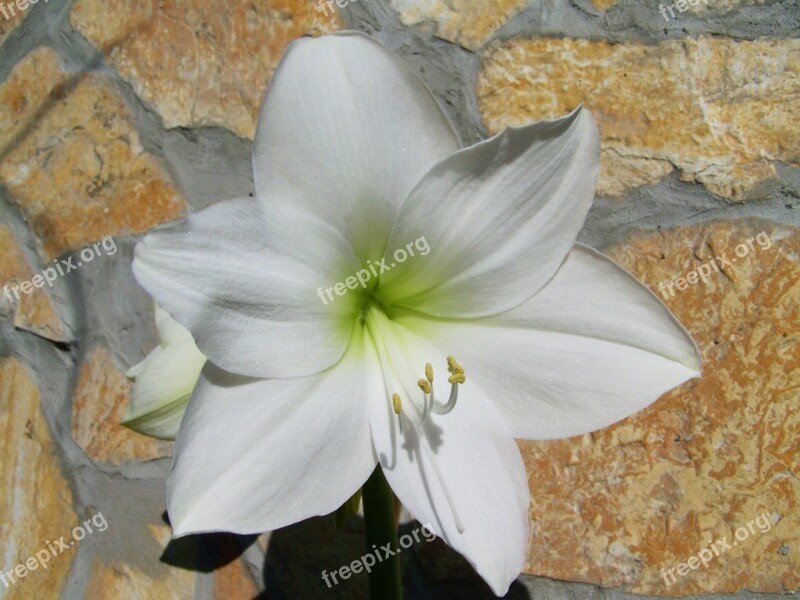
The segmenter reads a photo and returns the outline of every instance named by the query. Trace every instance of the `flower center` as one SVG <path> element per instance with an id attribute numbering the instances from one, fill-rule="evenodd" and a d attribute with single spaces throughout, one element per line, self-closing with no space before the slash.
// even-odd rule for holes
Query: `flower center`
<path id="1" fill-rule="evenodd" d="M 435 397 L 434 388 L 433 368 L 430 362 L 425 364 L 425 378 L 418 379 L 417 385 L 423 393 L 423 399 L 421 407 L 412 402 L 414 409 L 414 415 L 408 417 L 419 426 L 425 423 L 431 413 L 445 415 L 451 412 L 455 407 L 458 396 L 458 386 L 466 381 L 464 369 L 459 365 L 454 357 L 447 356 L 448 370 L 451 374 L 447 382 L 451 384 L 450 394 L 446 403 L 439 402 Z M 402 399 L 398 393 L 394 393 L 392 397 L 394 411 L 399 416 L 402 412 Z"/>
<path id="2" fill-rule="evenodd" d="M 447 402 L 440 402 L 435 395 L 433 365 L 429 362 L 424 363 L 424 378 L 416 378 L 415 371 L 409 360 L 410 348 L 405 346 L 402 333 L 376 304 L 370 302 L 364 309 L 364 321 L 376 346 L 387 389 L 392 391 L 391 397 L 387 399 L 398 419 L 400 432 L 405 438 L 408 448 L 421 450 L 431 465 L 449 506 L 457 531 L 462 534 L 464 528 L 453 499 L 432 448 L 426 425 L 431 419 L 431 415 L 447 415 L 455 409 L 458 398 L 458 387 L 466 382 L 465 369 L 451 356 L 447 356 L 447 368 L 450 375 L 447 381 L 451 385 Z"/>

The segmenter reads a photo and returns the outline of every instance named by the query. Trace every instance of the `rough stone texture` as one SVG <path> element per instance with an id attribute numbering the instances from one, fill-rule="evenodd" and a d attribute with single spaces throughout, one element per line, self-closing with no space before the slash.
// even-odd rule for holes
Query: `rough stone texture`
<path id="1" fill-rule="evenodd" d="M 476 90 L 486 126 L 492 132 L 533 120 L 562 116 L 583 101 L 597 119 L 603 140 L 602 170 L 597 193 L 617 196 L 635 187 L 660 180 L 675 166 L 684 181 L 698 181 L 715 194 L 738 201 L 765 195 L 761 185 L 776 174 L 772 161 L 800 164 L 800 137 L 797 123 L 800 116 L 800 40 L 766 40 L 737 42 L 727 39 L 705 37 L 667 42 L 652 46 L 635 43 L 615 44 L 564 39 L 515 40 L 492 49 Z"/>
<path id="2" fill-rule="evenodd" d="M 64 327 L 56 313 L 52 301 L 44 287 L 36 288 L 28 295 L 19 290 L 20 300 L 16 298 L 13 288 L 26 281 L 30 281 L 34 274 L 10 228 L 0 224 L 0 287 L 3 291 L 0 295 L 0 315 L 13 315 L 13 322 L 16 327 L 30 331 L 54 341 L 66 341 Z"/>
<path id="3" fill-rule="evenodd" d="M 21 19 L 13 17 L 9 19 L 4 18 L 0 18 L 0 45 L 4 42 L 13 29 L 21 22 Z"/>
<path id="4" fill-rule="evenodd" d="M 740 6 L 752 5 L 759 6 L 766 4 L 768 0 L 701 0 L 694 6 L 689 5 L 687 12 L 703 13 L 712 11 L 725 12 L 730 11 Z M 682 14 L 676 11 L 676 14 Z"/>
<path id="5" fill-rule="evenodd" d="M 224 566 L 215 572 L 214 589 L 214 600 L 227 600 L 233 598 L 255 598 L 259 591 L 245 563 L 240 560 L 235 560 Z"/>
<path id="6" fill-rule="evenodd" d="M 149 568 L 147 573 L 131 565 L 117 563 L 107 564 L 98 558 L 93 564 L 84 600 L 104 600 L 128 598 L 139 600 L 192 600 L 195 576 L 192 571 L 174 568 L 158 563 Z M 170 536 L 169 529 L 165 527 L 151 527 L 151 531 L 164 548 Z"/>
<path id="7" fill-rule="evenodd" d="M 27 56 L 14 70 L 11 76 L 0 88 L 0 130 L 11 143 L 1 145 L 0 182 L 5 185 L 40 239 L 45 256 L 51 258 L 106 236 L 142 232 L 159 223 L 181 217 L 186 206 L 160 162 L 143 149 L 134 126 L 131 112 L 111 83 L 100 75 L 64 75 L 57 57 L 51 50 L 43 48 Z"/>
<path id="8" fill-rule="evenodd" d="M 78 520 L 72 509 L 72 494 L 62 474 L 50 430 L 40 407 L 40 393 L 30 369 L 19 361 L 12 359 L 0 359 L 0 438 L 4 441 L 0 455 L 0 471 L 3 475 L 3 484 L 0 493 L 0 546 L 3 550 L 0 560 L 0 571 L 3 575 L 47 546 L 47 542 L 63 535 L 69 540 Z M 71 548 L 51 558 L 47 569 L 37 568 L 8 586 L 0 585 L 0 597 L 4 600 L 26 600 L 31 599 L 56 600 L 68 574 L 75 551 Z"/>
<path id="9" fill-rule="evenodd" d="M 592 5 L 599 10 L 603 11 L 607 10 L 616 4 L 617 0 L 592 0 Z"/>
<path id="10" fill-rule="evenodd" d="M 109 600 L 113 598 L 134 598 L 138 600 L 189 600 L 193 597 L 192 572 L 173 570 L 173 573 L 182 575 L 182 577 L 168 577 L 162 580 L 155 580 L 137 569 L 124 564 L 105 565 L 98 560 L 93 565 L 88 586 L 86 592 L 85 600 Z"/>
<path id="11" fill-rule="evenodd" d="M 409 25 L 424 23 L 432 26 L 435 33 L 440 38 L 459 44 L 468 49 L 478 49 L 490 39 L 492 34 L 519 12 L 528 4 L 528 0 L 426 0 L 421 2 L 416 0 L 391 0 L 391 4 L 399 13 L 403 23 Z"/>
<path id="12" fill-rule="evenodd" d="M 647 409 L 607 429 L 577 438 L 550 442 L 520 442 L 528 469 L 532 492 L 531 516 L 533 529 L 526 572 L 563 579 L 623 587 L 637 593 L 671 595 L 706 592 L 730 592 L 742 589 L 775 593 L 800 589 L 800 487 L 797 452 L 800 418 L 796 410 L 800 385 L 800 228 L 768 224 L 727 222 L 712 225 L 680 228 L 669 232 L 637 234 L 626 244 L 611 248 L 609 254 L 662 297 L 696 340 L 704 358 L 703 377 L 665 395 Z M 666 586 L 659 571 L 672 568 L 726 535 L 733 542 L 734 531 L 765 512 L 775 524 L 766 534 L 757 529 L 728 553 Z M 723 258 L 733 261 L 708 279 L 672 294 L 665 284 L 696 269 L 711 256 Z M 753 242 L 754 249 L 738 247 L 763 231 L 771 238 Z"/>
<path id="13" fill-rule="evenodd" d="M 134 3 L 124 0 L 78 0 L 71 16 L 73 25 L 107 56 L 125 80 L 132 84 L 137 94 L 156 109 L 168 127 L 224 126 L 242 137 L 253 138 L 261 99 L 282 54 L 289 42 L 305 34 L 318 34 L 337 29 L 341 24 L 339 16 L 324 17 L 316 8 L 316 2 L 297 0 L 264 0 L 230 5 L 210 0 L 179 0 L 164 3 L 151 0 Z"/>
<path id="14" fill-rule="evenodd" d="M 61 68 L 58 56 L 50 48 L 40 48 L 29 55 L 19 64 L 0 88 L 0 153 L 4 155 L 13 150 L 13 145 L 34 125 L 37 114 L 46 110 L 48 101 L 52 95 L 58 96 L 68 76 Z"/>
<path id="15" fill-rule="evenodd" d="M 738 6 L 745 5 L 762 5 L 766 3 L 766 0 L 688 0 L 684 12 L 702 13 L 708 11 L 715 11 L 724 12 L 729 11 Z M 618 0 L 592 0 L 592 5 L 601 10 L 606 10 L 617 4 Z M 679 17 L 683 13 L 677 8 L 672 8 L 675 15 Z M 665 7 L 676 4 L 673 2 L 666 3 L 662 2 Z"/>
<path id="16" fill-rule="evenodd" d="M 171 456 L 172 443 L 149 438 L 120 425 L 129 399 L 131 384 L 115 364 L 110 352 L 106 348 L 98 347 L 90 352 L 81 369 L 74 396 L 72 423 L 72 433 L 75 440 L 91 459 L 98 462 L 118 465 L 128 461 L 142 461 Z"/>

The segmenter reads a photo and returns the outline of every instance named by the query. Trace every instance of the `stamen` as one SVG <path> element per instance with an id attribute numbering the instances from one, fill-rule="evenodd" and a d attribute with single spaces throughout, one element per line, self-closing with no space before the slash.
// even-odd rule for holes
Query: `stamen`
<path id="1" fill-rule="evenodd" d="M 431 406 L 429 400 L 429 393 L 432 397 L 432 388 L 429 382 L 425 379 L 419 379 L 417 383 L 418 387 L 423 391 L 423 408 L 422 413 L 421 422 L 425 422 L 429 414 Z"/>
<path id="2" fill-rule="evenodd" d="M 458 514 L 452 497 L 438 466 L 437 462 L 432 455 L 425 440 L 421 441 L 420 445 L 425 453 L 428 460 L 432 466 L 445 496 L 454 519 L 454 523 L 459 534 L 463 533 L 464 529 L 464 526 Z"/>
<path id="3" fill-rule="evenodd" d="M 455 373 L 448 378 L 448 382 L 452 384 L 461 384 L 465 383 L 465 374 L 463 373 Z"/>
<path id="4" fill-rule="evenodd" d="M 425 374 L 427 381 L 430 385 L 430 402 L 432 407 L 435 403 L 435 394 L 433 386 L 432 386 L 434 378 L 433 377 L 433 368 L 431 363 L 425 363 Z"/>
<path id="5" fill-rule="evenodd" d="M 399 394 L 395 393 L 392 395 L 393 406 L 395 414 L 400 415 L 402 408 L 402 403 Z"/>
<path id="6" fill-rule="evenodd" d="M 447 381 L 451 384 L 451 391 L 447 403 L 443 404 L 433 401 L 431 410 L 435 414 L 444 415 L 452 411 L 455 407 L 458 396 L 458 385 L 465 383 L 466 379 L 464 370 L 452 356 L 447 357 L 448 366 L 448 370 L 451 374 Z"/>
<path id="7" fill-rule="evenodd" d="M 434 414 L 443 415 L 447 414 L 452 411 L 455 407 L 457 400 L 458 395 L 458 391 L 457 384 L 453 384 L 451 388 L 451 392 L 449 397 L 447 403 L 443 404 L 438 402 L 432 406 L 432 411 Z"/>
<path id="8" fill-rule="evenodd" d="M 464 374 L 464 369 L 458 363 L 454 357 L 448 355 L 447 359 L 448 367 L 448 371 L 452 374 L 461 373 L 459 374 Z"/>
<path id="9" fill-rule="evenodd" d="M 427 435 L 423 426 L 431 412 L 441 415 L 451 412 L 455 407 L 458 395 L 458 385 L 465 383 L 465 373 L 463 368 L 457 363 L 453 357 L 448 357 L 448 371 L 452 374 L 448 380 L 451 385 L 450 397 L 445 405 L 435 401 L 433 381 L 433 369 L 430 363 L 425 364 L 425 378 L 418 379 L 417 385 L 423 394 L 423 402 L 421 412 L 418 404 L 410 394 L 411 390 L 400 383 L 403 392 L 410 403 L 410 412 L 403 412 L 403 402 L 399 393 L 392 393 L 392 403 L 395 414 L 398 415 L 401 435 L 406 425 L 403 421 L 407 420 L 416 432 L 419 439 L 419 444 L 429 463 L 445 497 L 452 515 L 455 527 L 460 535 L 465 529 L 458 512 L 452 495 L 431 448 Z"/>

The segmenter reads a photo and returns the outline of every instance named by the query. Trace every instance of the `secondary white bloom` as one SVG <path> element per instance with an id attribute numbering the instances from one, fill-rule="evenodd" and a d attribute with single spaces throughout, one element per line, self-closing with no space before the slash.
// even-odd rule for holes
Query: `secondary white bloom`
<path id="1" fill-rule="evenodd" d="M 175 439 L 188 401 L 206 359 L 196 346 L 190 332 L 173 319 L 156 304 L 155 309 L 155 322 L 160 344 L 141 362 L 128 370 L 127 376 L 135 381 L 122 424 L 142 434 L 161 439 Z"/>
<path id="2" fill-rule="evenodd" d="M 469 560 L 497 594 L 503 594 L 523 566 L 528 540 L 529 483 L 514 438 L 560 438 L 596 430 L 643 408 L 671 388 L 699 374 L 699 356 L 692 339 L 657 298 L 608 258 L 575 242 L 593 198 L 599 155 L 598 131 L 590 113 L 580 108 L 564 118 L 512 129 L 464 150 L 430 91 L 402 60 L 365 35 L 346 33 L 293 42 L 279 66 L 262 110 L 253 152 L 256 198 L 223 202 L 194 215 L 176 229 L 151 234 L 137 246 L 134 270 L 139 282 L 194 335 L 200 349 L 209 357 L 182 423 L 168 487 L 168 507 L 175 535 L 222 530 L 252 534 L 334 511 L 361 486 L 379 461 L 394 492 L 410 512 Z M 431 251 L 396 264 L 369 283 L 325 304 L 317 292 L 381 260 L 391 267 L 394 251 L 424 236 Z"/>

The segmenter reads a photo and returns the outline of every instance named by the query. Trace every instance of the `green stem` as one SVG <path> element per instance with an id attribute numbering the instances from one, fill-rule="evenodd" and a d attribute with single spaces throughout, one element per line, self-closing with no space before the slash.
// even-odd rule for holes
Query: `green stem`
<path id="1" fill-rule="evenodd" d="M 396 551 L 399 547 L 398 542 L 398 518 L 395 508 L 394 496 L 384 476 L 379 464 L 363 487 L 363 502 L 366 533 L 367 553 L 374 552 L 373 546 L 380 548 L 391 543 L 391 549 Z M 371 600 L 402 600 L 403 597 L 399 554 L 378 561 L 369 575 L 369 590 Z"/>

